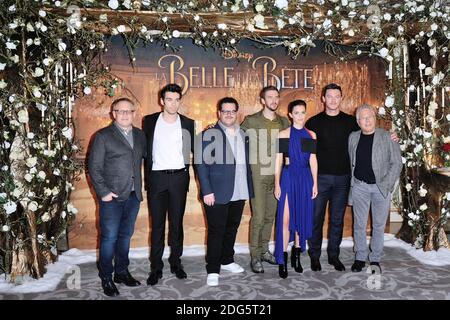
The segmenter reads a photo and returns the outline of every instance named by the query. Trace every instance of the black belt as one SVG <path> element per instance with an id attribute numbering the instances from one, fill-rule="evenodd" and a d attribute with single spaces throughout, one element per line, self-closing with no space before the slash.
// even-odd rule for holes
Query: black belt
<path id="1" fill-rule="evenodd" d="M 180 169 L 176 169 L 160 170 L 155 170 L 156 172 L 160 172 L 168 174 L 174 174 L 179 172 L 186 171 L 186 168 L 182 168 Z"/>

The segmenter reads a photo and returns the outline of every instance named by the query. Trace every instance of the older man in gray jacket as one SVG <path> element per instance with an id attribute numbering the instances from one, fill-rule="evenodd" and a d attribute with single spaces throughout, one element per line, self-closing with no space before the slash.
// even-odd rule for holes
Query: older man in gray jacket
<path id="1" fill-rule="evenodd" d="M 370 206 L 372 211 L 372 235 L 369 258 L 372 269 L 377 268 L 381 273 L 380 261 L 382 253 L 384 240 L 384 231 L 390 207 L 391 194 L 402 169 L 402 161 L 398 143 L 391 140 L 389 132 L 376 127 L 376 110 L 368 105 L 363 105 L 357 108 L 356 117 L 361 130 L 351 133 L 348 143 L 352 174 L 349 198 L 349 205 L 353 205 L 354 221 L 354 250 L 356 254 L 355 262 L 350 269 L 354 272 L 361 272 L 364 266 L 367 256 L 366 229 Z"/>
<path id="2" fill-rule="evenodd" d="M 137 286 L 141 283 L 133 278 L 128 269 L 129 261 L 128 257 L 131 237 L 134 231 L 135 222 L 140 208 L 140 203 L 143 199 L 141 188 L 141 169 L 143 157 L 146 157 L 146 138 L 144 133 L 132 124 L 135 117 L 135 107 L 133 101 L 127 98 L 119 98 L 112 103 L 111 111 L 114 122 L 96 133 L 89 155 L 89 173 L 99 202 L 100 242 L 98 267 L 104 293 L 109 296 L 118 296 L 119 292 L 113 282 L 121 283 L 127 286 Z M 114 270 L 114 282 L 111 277 Z M 113 268 L 113 258 L 115 263 Z"/>

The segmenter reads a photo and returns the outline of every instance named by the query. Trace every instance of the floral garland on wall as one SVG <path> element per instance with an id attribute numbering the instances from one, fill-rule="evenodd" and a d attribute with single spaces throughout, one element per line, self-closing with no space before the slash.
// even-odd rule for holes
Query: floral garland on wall
<path id="1" fill-rule="evenodd" d="M 438 249 L 441 239 L 429 234 L 434 227 L 439 233 L 449 214 L 448 204 L 450 193 L 444 195 L 438 224 L 430 224 L 427 192 L 429 186 L 420 179 L 422 169 L 429 171 L 450 163 L 448 94 L 450 68 L 448 63 L 450 7 L 440 0 L 392 1 L 305 0 L 247 1 L 179 1 L 123 0 L 96 1 L 4 0 L 0 9 L 0 121 L 2 128 L 0 139 L 0 265 L 11 281 L 18 281 L 20 276 L 29 275 L 37 278 L 43 275 L 45 265 L 57 258 L 57 241 L 78 210 L 68 201 L 75 181 L 83 166 L 75 159 L 80 149 L 73 137 L 72 111 L 76 106 L 76 97 L 91 94 L 91 87 L 105 85 L 105 94 L 113 95 L 118 83 L 101 60 L 102 53 L 108 49 L 108 35 L 122 35 L 129 50 L 131 64 L 135 61 L 132 49 L 140 42 L 159 42 L 172 50 L 172 39 L 182 37 L 191 38 L 196 45 L 224 50 L 237 50 L 236 46 L 241 39 L 250 39 L 266 47 L 283 46 L 293 58 L 308 52 L 316 40 L 327 40 L 327 51 L 345 60 L 359 55 L 380 56 L 385 59 L 387 79 L 385 105 L 378 108 L 380 116 L 391 120 L 400 137 L 405 169 L 401 179 L 402 201 L 400 205 L 406 226 L 412 228 L 416 247 L 425 247 L 427 239 L 434 238 L 434 248 Z M 352 43 L 350 51 L 341 52 L 332 43 Z M 266 37 L 269 31 L 282 36 L 274 38 Z M 417 61 L 417 53 L 424 59 Z"/>

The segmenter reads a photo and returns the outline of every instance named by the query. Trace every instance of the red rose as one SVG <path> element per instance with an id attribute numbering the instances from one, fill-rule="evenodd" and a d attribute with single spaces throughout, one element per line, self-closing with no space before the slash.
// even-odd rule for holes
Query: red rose
<path id="1" fill-rule="evenodd" d="M 446 152 L 450 152 L 450 143 L 445 143 L 443 146 L 443 151 Z"/>

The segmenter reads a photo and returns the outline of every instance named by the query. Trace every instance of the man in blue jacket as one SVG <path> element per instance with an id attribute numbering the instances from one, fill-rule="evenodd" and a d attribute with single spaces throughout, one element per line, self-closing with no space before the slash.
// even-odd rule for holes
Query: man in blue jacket
<path id="1" fill-rule="evenodd" d="M 253 196 L 253 187 L 249 162 L 249 143 L 248 138 L 237 122 L 238 103 L 234 98 L 226 97 L 218 102 L 218 113 L 219 121 L 215 126 L 202 132 L 198 143 L 202 145 L 195 149 L 202 154 L 196 153 L 197 174 L 199 179 L 202 198 L 206 213 L 208 229 L 206 261 L 207 276 L 207 286 L 218 286 L 220 269 L 234 273 L 239 273 L 245 270 L 234 261 L 234 246 L 237 232 L 241 219 L 245 202 Z"/>

